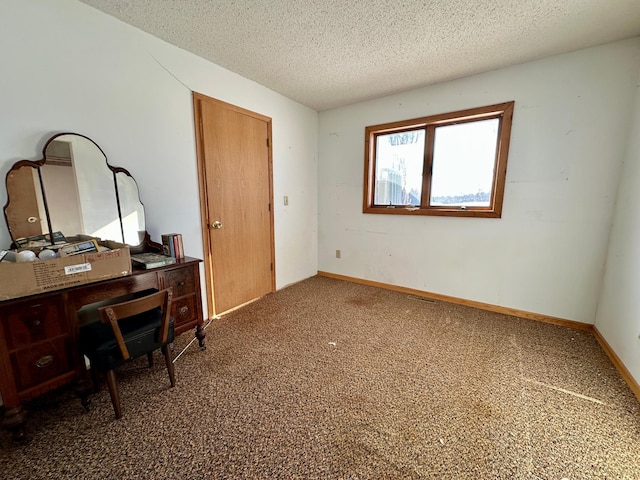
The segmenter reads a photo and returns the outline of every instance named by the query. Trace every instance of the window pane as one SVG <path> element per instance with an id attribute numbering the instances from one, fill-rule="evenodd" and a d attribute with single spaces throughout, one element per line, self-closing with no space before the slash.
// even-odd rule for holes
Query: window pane
<path id="1" fill-rule="evenodd" d="M 478 206 L 489 207 L 493 182 L 496 151 L 498 137 L 499 119 L 493 119 L 436 127 L 435 134 L 434 154 L 430 200 L 430 206 Z"/>
<path id="2" fill-rule="evenodd" d="M 376 136 L 376 146 L 374 200 L 374 205 L 407 205 L 420 206 L 424 157 L 424 145 L 425 129 L 418 129 L 399 133 L 380 135 Z"/>

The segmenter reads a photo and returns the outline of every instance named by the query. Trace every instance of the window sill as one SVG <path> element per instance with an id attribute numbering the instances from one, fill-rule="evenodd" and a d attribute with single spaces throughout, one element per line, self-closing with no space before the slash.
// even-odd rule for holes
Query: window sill
<path id="1" fill-rule="evenodd" d="M 422 209 L 418 207 L 409 207 L 397 206 L 394 207 L 380 206 L 374 207 L 365 207 L 362 213 L 369 214 L 407 215 L 430 216 L 470 217 L 485 218 L 501 218 L 501 212 L 494 209 L 463 209 L 459 208 L 438 207 L 427 209 Z"/>

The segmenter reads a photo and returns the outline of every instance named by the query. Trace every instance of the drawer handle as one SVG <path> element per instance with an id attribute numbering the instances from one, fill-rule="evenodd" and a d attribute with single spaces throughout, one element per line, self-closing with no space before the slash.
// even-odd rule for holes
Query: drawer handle
<path id="1" fill-rule="evenodd" d="M 180 281 L 182 282 L 177 282 L 177 286 L 181 287 L 185 285 L 185 281 Z"/>
<path id="2" fill-rule="evenodd" d="M 189 307 L 187 306 L 183 306 L 178 309 L 178 311 L 179 315 L 183 316 L 187 314 L 189 310 Z"/>
<path id="3" fill-rule="evenodd" d="M 35 364 L 38 368 L 44 368 L 48 366 L 52 363 L 54 359 L 53 355 L 45 355 L 38 359 Z"/>

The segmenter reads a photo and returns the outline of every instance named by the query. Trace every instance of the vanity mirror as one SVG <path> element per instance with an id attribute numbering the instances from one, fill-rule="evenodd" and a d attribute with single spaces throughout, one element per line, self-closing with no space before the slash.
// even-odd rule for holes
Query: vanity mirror
<path id="1" fill-rule="evenodd" d="M 101 148 L 89 138 L 75 133 L 63 133 L 52 136 L 45 145 L 42 159 L 35 161 L 22 160 L 13 165 L 6 177 L 7 203 L 3 209 L 10 234 L 15 244 L 20 239 L 43 235 L 49 240 L 55 232 L 60 232 L 65 236 L 87 235 L 140 247 L 149 241 L 145 226 L 144 208 L 139 199 L 138 189 L 134 178 L 123 168 L 111 166 Z"/>
<path id="2" fill-rule="evenodd" d="M 115 249 L 107 255 L 89 255 L 67 258 L 52 258 L 45 261 L 2 263 L 4 281 L 15 283 L 19 288 L 7 294 L 6 288 L 0 292 L 0 397 L 4 404 L 1 424 L 13 431 L 14 439 L 21 442 L 26 438 L 24 427 L 27 416 L 22 404 L 42 394 L 73 382 L 81 386 L 88 378 L 84 358 L 78 348 L 81 319 L 95 317 L 99 305 L 167 289 L 172 291 L 171 312 L 175 337 L 193 328 L 201 348 L 206 347 L 200 281 L 200 260 L 186 256 L 151 269 L 131 268 L 130 256 Z M 84 235 L 128 244 L 130 253 L 162 252 L 162 245 L 151 241 L 145 227 L 145 216 L 135 180 L 125 169 L 109 165 L 105 154 L 95 142 L 80 134 L 65 133 L 55 135 L 46 142 L 41 160 L 16 162 L 6 175 L 7 201 L 3 211 L 14 245 L 23 245 L 22 239 L 39 237 L 38 242 L 75 240 Z M 99 263 L 110 259 L 118 260 L 112 265 L 115 276 L 104 276 Z M 32 260 L 36 253 L 27 248 L 19 253 L 28 252 Z M 91 271 L 95 276 L 80 275 Z"/>

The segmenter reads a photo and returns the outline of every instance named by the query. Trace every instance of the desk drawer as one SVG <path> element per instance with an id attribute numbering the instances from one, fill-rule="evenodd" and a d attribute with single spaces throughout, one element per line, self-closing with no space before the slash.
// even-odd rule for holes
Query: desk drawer
<path id="1" fill-rule="evenodd" d="M 15 352 L 10 355 L 16 382 L 17 391 L 21 391 L 40 384 L 63 374 L 74 370 L 72 363 L 71 339 L 68 335 L 33 345 L 27 349 L 23 349 Z"/>
<path id="2" fill-rule="evenodd" d="M 197 298 L 194 294 L 190 296 L 185 297 L 172 301 L 171 314 L 174 319 L 176 329 L 181 326 L 189 322 L 194 321 L 198 318 L 198 311 L 196 307 L 196 303 Z"/>
<path id="3" fill-rule="evenodd" d="M 173 299 L 186 295 L 191 294 L 195 292 L 195 281 L 193 269 L 192 267 L 185 267 L 187 268 L 182 268 L 170 270 L 163 272 L 164 278 L 164 288 L 172 287 L 173 291 Z"/>
<path id="4" fill-rule="evenodd" d="M 64 310 L 60 297 L 43 298 L 30 302 L 19 302 L 6 307 L 3 311 L 3 319 L 2 324 L 7 344 L 9 350 L 18 349 L 22 347 L 67 333 L 69 329 L 65 319 Z"/>

